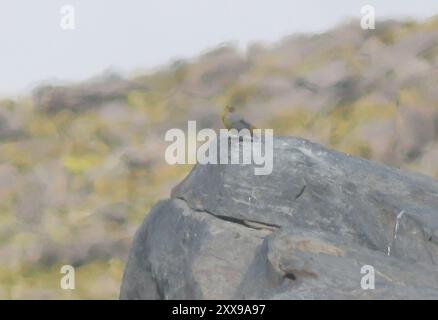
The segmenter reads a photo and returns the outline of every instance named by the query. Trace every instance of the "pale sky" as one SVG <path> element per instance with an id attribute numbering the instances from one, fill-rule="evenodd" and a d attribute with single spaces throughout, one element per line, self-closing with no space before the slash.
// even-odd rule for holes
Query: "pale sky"
<path id="1" fill-rule="evenodd" d="M 295 32 L 317 32 L 324 31 L 350 17 L 360 17 L 360 10 L 363 5 L 369 4 L 375 6 L 377 19 L 388 17 L 395 18 L 409 17 L 422 19 L 438 14 L 438 0 L 382 0 L 370 1 L 348 0 L 212 0 L 46 0 L 33 1 L 26 0 L 0 0 L 0 95 L 13 95 L 25 93 L 42 80 L 79 80 L 88 78 L 110 68 L 126 72 L 139 68 L 146 69 L 166 63 L 177 58 L 191 58 L 208 49 L 225 42 L 232 42 L 242 47 L 253 41 L 273 42 Z M 72 31 L 62 30 L 60 26 L 61 15 L 60 8 L 64 5 L 74 5 L 76 18 L 76 29 Z"/>

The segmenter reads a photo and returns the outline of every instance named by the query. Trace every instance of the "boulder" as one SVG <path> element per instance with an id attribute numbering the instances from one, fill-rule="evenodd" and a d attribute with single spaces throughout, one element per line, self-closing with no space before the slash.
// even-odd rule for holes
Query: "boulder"
<path id="1" fill-rule="evenodd" d="M 274 137 L 273 170 L 270 175 L 260 176 L 254 175 L 254 165 L 196 165 L 192 171 L 171 193 L 171 198 L 160 202 L 153 208 L 136 234 L 129 256 L 120 292 L 120 299 L 438 299 L 438 181 L 423 175 L 390 167 L 331 150 L 303 139 L 288 137 Z M 374 275 L 374 289 L 369 286 L 370 267 Z"/>

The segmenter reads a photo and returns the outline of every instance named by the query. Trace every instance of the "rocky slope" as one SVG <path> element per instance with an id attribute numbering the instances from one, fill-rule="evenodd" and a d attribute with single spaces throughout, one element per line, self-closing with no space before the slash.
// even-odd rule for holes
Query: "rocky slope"
<path id="1" fill-rule="evenodd" d="M 376 30 L 361 30 L 359 21 L 351 21 L 318 34 L 295 34 L 271 44 L 255 43 L 241 51 L 232 45 L 224 45 L 189 59 L 176 61 L 147 72 L 140 72 L 124 77 L 110 72 L 79 83 L 53 82 L 35 89 L 33 96 L 0 99 L 0 299 L 36 298 L 59 299 L 98 298 L 109 299 L 118 297 L 125 264 L 134 232 L 152 206 L 160 199 L 168 197 L 170 191 L 190 170 L 192 166 L 169 166 L 163 159 L 165 148 L 164 133 L 171 128 L 187 129 L 187 120 L 196 120 L 198 128 L 221 129 L 220 115 L 225 104 L 232 104 L 259 128 L 273 128 L 276 135 L 299 136 L 314 141 L 330 148 L 397 167 L 414 170 L 438 179 L 438 75 L 438 16 L 422 21 L 378 21 Z M 79 281 L 74 291 L 59 290 L 59 270 L 64 263 L 74 265 Z"/>

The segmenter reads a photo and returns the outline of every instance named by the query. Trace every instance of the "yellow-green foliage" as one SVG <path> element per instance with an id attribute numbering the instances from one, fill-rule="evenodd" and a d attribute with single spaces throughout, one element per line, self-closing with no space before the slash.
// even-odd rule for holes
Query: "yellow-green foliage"
<path id="1" fill-rule="evenodd" d="M 62 264 L 61 263 L 48 268 L 43 268 L 29 264 L 16 270 L 0 266 L 0 281 L 2 285 L 0 289 L 0 294 L 3 299 L 34 299 L 38 297 L 42 299 L 96 299 L 97 296 L 101 299 L 118 299 L 118 293 L 121 280 L 123 274 L 124 262 L 118 259 L 111 259 L 108 261 L 95 261 L 75 269 L 75 279 L 77 284 L 75 290 L 63 290 L 60 286 L 60 280 L 62 275 L 60 271 Z M 79 284 L 88 284 L 86 285 L 77 285 Z"/>
<path id="2" fill-rule="evenodd" d="M 299 108 L 292 108 L 291 111 L 283 112 L 269 120 L 267 126 L 269 128 L 275 128 L 275 133 L 278 135 L 294 134 L 297 135 L 301 134 L 307 130 L 312 123 L 314 117 L 304 106 Z"/>
<path id="3" fill-rule="evenodd" d="M 422 92 L 420 88 L 413 87 L 409 87 L 401 90 L 399 94 L 399 102 L 405 105 L 414 105 L 434 107 L 426 98 L 425 100 L 425 96 L 424 92 Z"/>
<path id="4" fill-rule="evenodd" d="M 97 154 L 87 154 L 79 156 L 67 156 L 62 159 L 64 165 L 66 169 L 73 173 L 80 174 L 84 173 L 90 169 L 102 163 L 102 157 Z"/>
<path id="5" fill-rule="evenodd" d="M 224 105 L 232 105 L 236 107 L 238 107 L 247 104 L 250 100 L 251 99 L 255 98 L 257 94 L 257 90 L 254 87 L 248 86 L 235 85 L 229 89 L 225 97 Z"/>
<path id="6" fill-rule="evenodd" d="M 364 99 L 357 102 L 351 105 L 346 105 L 336 108 L 330 116 L 331 127 L 330 138 L 330 143 L 334 146 L 338 145 L 344 138 L 349 136 L 349 135 L 354 129 L 367 122 L 391 118 L 395 117 L 397 110 L 396 105 L 384 105 L 375 103 Z"/>
<path id="7" fill-rule="evenodd" d="M 157 92 L 152 91 L 146 92 L 134 91 L 128 92 L 127 99 L 129 105 L 146 113 L 151 123 L 157 123 L 164 120 L 168 115 L 168 102 L 164 96 Z"/>
<path id="8" fill-rule="evenodd" d="M 1 162 L 12 164 L 12 165 L 21 170 L 26 169 L 33 165 L 34 160 L 30 156 L 27 148 L 22 144 L 18 142 L 8 142 L 0 144 L 0 158 Z"/>

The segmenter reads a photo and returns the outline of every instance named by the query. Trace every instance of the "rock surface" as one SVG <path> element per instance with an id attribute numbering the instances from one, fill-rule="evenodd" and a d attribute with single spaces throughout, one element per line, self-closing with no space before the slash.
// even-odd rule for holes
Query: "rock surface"
<path id="1" fill-rule="evenodd" d="M 438 181 L 422 175 L 389 167 L 347 155 L 298 138 L 275 137 L 274 142 L 274 162 L 272 175 L 255 176 L 253 165 L 197 165 L 192 171 L 172 192 L 171 198 L 160 202 L 154 207 L 136 234 L 126 267 L 120 295 L 121 299 L 392 299 L 438 299 Z M 375 289 L 362 290 L 361 282 L 366 274 L 360 272 L 363 266 L 373 266 L 375 273 Z"/>

